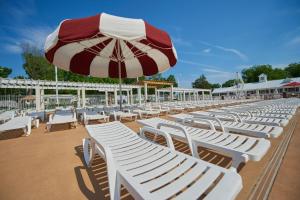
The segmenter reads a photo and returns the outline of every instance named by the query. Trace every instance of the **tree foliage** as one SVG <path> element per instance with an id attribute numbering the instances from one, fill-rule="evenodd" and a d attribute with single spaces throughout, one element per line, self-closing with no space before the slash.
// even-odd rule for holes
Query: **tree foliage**
<path id="1" fill-rule="evenodd" d="M 300 77 L 300 62 L 296 63 L 292 63 L 288 65 L 285 69 L 286 73 L 287 71 L 288 77 Z"/>
<path id="2" fill-rule="evenodd" d="M 169 75 L 166 79 L 167 81 L 172 82 L 175 84 L 172 86 L 177 87 L 178 87 L 178 84 L 176 79 L 174 75 Z"/>
<path id="3" fill-rule="evenodd" d="M 230 87 L 235 85 L 236 81 L 237 80 L 231 79 L 229 80 L 228 80 L 222 84 L 222 87 Z"/>
<path id="4" fill-rule="evenodd" d="M 193 82 L 192 85 L 193 88 L 210 89 L 212 88 L 212 86 L 208 81 L 206 77 L 203 74 Z"/>
<path id="5" fill-rule="evenodd" d="M 11 68 L 0 66 L 0 77 L 2 78 L 6 78 L 11 74 L 12 70 Z"/>
<path id="6" fill-rule="evenodd" d="M 283 69 L 277 68 L 273 69 L 271 65 L 255 65 L 251 67 L 243 70 L 242 71 L 242 77 L 244 81 L 244 82 L 249 83 L 253 82 L 257 82 L 259 81 L 259 77 L 258 76 L 263 73 L 267 75 L 268 79 L 268 80 L 272 80 L 283 79 L 287 77 L 288 73 Z"/>

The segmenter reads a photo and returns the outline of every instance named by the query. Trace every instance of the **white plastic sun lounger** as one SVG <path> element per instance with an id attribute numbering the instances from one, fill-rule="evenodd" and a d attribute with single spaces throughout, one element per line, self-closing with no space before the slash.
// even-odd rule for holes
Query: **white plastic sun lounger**
<path id="1" fill-rule="evenodd" d="M 183 114 L 171 115 L 169 116 L 173 118 L 177 121 L 180 122 L 185 122 L 183 121 L 189 122 L 190 120 L 188 119 L 193 119 L 192 125 L 207 125 L 207 122 L 204 122 L 199 119 L 203 119 L 207 120 L 214 125 L 215 128 L 220 130 L 223 132 L 229 132 L 238 133 L 250 136 L 264 138 L 276 138 L 280 136 L 283 131 L 282 127 L 275 126 L 271 126 L 256 124 L 251 124 L 242 122 L 226 121 L 222 121 L 214 117 L 198 115 L 193 113 L 187 114 L 185 114 L 181 113 Z"/>
<path id="2" fill-rule="evenodd" d="M 0 123 L 3 123 L 13 118 L 14 118 L 15 114 L 15 111 L 4 111 L 4 112 L 0 114 Z"/>
<path id="3" fill-rule="evenodd" d="M 104 120 L 105 122 L 109 122 L 109 116 L 105 115 L 104 111 L 103 111 L 99 114 L 98 112 L 94 111 L 85 111 L 87 112 L 83 112 L 83 121 L 86 126 L 90 120 Z"/>
<path id="4" fill-rule="evenodd" d="M 165 107 L 160 105 L 154 105 L 156 106 L 152 106 L 151 109 L 151 110 L 158 111 L 162 114 L 168 114 L 170 111 L 169 107 Z"/>
<path id="5" fill-rule="evenodd" d="M 47 122 L 46 127 L 49 132 L 50 132 L 51 128 L 52 125 L 63 124 L 70 124 L 72 126 L 76 127 L 77 125 L 77 119 L 76 114 L 75 112 L 67 111 L 60 111 L 52 115 L 52 113 L 49 117 L 49 122 Z"/>
<path id="6" fill-rule="evenodd" d="M 169 134 L 173 137 L 188 143 L 188 144 L 193 156 L 198 157 L 197 146 L 207 148 L 228 156 L 232 157 L 232 167 L 237 169 L 241 162 L 245 163 L 249 160 L 255 161 L 259 161 L 265 154 L 268 150 L 270 146 L 270 141 L 262 138 L 255 138 L 247 136 L 216 131 L 217 130 L 209 130 L 192 127 L 183 125 L 176 122 L 164 119 L 158 118 L 150 118 L 152 119 L 141 120 L 137 120 L 141 125 L 148 126 L 159 129 Z"/>
<path id="7" fill-rule="evenodd" d="M 191 200 L 200 198 L 209 200 L 218 199 L 227 200 L 235 198 L 242 188 L 242 180 L 239 174 L 229 169 L 225 169 L 174 150 L 173 140 L 169 140 L 169 148 L 154 143 L 140 136 L 121 123 L 117 121 L 98 125 L 90 125 L 86 126 L 89 136 L 89 138 L 83 140 L 83 145 L 85 162 L 90 166 L 96 153 L 99 154 L 105 161 L 106 159 L 110 198 L 114 200 L 120 199 L 120 186 L 123 185 L 135 199 L 159 200 L 164 199 L 187 199 Z M 154 131 L 163 135 L 167 138 L 171 137 L 156 129 L 150 128 L 141 131 Z M 91 152 L 88 151 L 90 145 Z"/>
<path id="8" fill-rule="evenodd" d="M 115 121 L 123 121 L 121 120 L 125 118 L 129 119 L 128 118 L 135 121 L 137 118 L 137 114 L 129 112 L 128 110 L 128 112 L 118 111 L 114 111 L 109 115 L 113 115 Z"/>
<path id="9" fill-rule="evenodd" d="M 31 133 L 31 126 L 32 118 L 28 116 L 21 116 L 19 117 L 15 117 L 8 121 L 3 124 L 0 125 L 0 132 L 3 132 L 12 130 L 23 129 L 25 136 L 29 136 Z"/>
<path id="10" fill-rule="evenodd" d="M 159 111 L 153 110 L 147 110 L 139 109 L 135 109 L 131 112 L 138 114 L 140 118 L 140 119 L 152 117 L 156 116 L 158 117 L 160 113 Z"/>
<path id="11" fill-rule="evenodd" d="M 251 124 L 259 124 L 273 126 L 285 126 L 287 125 L 289 121 L 286 119 L 269 118 L 257 117 L 253 117 L 249 114 L 251 116 L 240 116 L 238 113 L 234 112 L 228 112 L 230 111 L 225 112 L 221 110 L 220 111 L 216 110 L 212 110 L 211 112 L 210 110 L 205 112 L 203 111 L 191 112 L 196 115 L 201 115 L 215 117 L 221 120 L 226 121 L 230 121 L 243 122 Z"/>

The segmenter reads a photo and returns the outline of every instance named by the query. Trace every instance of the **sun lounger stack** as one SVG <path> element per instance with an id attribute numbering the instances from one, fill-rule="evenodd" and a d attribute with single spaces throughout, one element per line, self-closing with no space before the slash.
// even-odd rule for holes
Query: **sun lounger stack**
<path id="1" fill-rule="evenodd" d="M 221 199 L 226 200 L 235 198 L 242 188 L 242 181 L 240 175 L 234 171 L 222 168 L 217 166 L 174 150 L 174 146 L 171 140 L 169 140 L 169 148 L 154 143 L 141 137 L 124 125 L 119 122 L 111 122 L 106 124 L 96 125 L 90 125 L 86 126 L 90 137 L 83 140 L 85 162 L 90 166 L 96 153 L 106 160 L 110 195 L 110 199 L 120 199 L 120 189 L 122 184 L 127 189 L 134 199 L 147 199 L 151 200 L 172 199 Z M 153 131 L 164 136 L 164 133 L 152 128 L 147 127 L 141 131 Z M 89 145 L 91 150 L 89 153 Z"/>

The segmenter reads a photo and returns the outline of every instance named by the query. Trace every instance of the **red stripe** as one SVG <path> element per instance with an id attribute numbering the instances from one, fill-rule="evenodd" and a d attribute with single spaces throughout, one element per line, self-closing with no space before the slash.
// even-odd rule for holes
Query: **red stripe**
<path id="1" fill-rule="evenodd" d="M 126 46 L 127 45 L 130 50 L 131 48 L 132 53 L 135 54 L 136 57 L 139 61 L 142 67 L 143 71 L 143 75 L 148 76 L 154 75 L 154 74 L 158 73 L 158 67 L 156 62 L 150 57 L 145 53 L 144 55 L 141 55 L 142 51 L 141 51 L 130 43 L 128 42 L 126 42 Z"/>
<path id="2" fill-rule="evenodd" d="M 119 78 L 119 76 L 118 63 L 114 61 L 111 60 L 109 63 L 109 77 L 112 78 Z M 124 62 L 121 62 L 121 78 L 125 78 L 127 77 L 126 74 L 127 74 L 126 71 L 126 67 Z"/>
<path id="3" fill-rule="evenodd" d="M 65 42 L 59 41 L 58 41 L 56 45 L 52 48 L 46 52 L 45 51 L 45 56 L 47 60 L 51 63 L 53 63 L 55 53 L 58 49 L 66 44 Z"/>
<path id="4" fill-rule="evenodd" d="M 73 19 L 64 21 L 61 25 L 59 31 L 58 38 L 63 41 L 76 41 L 89 38 L 94 36 L 98 34 L 99 32 L 100 17 L 101 15 L 99 13 L 98 15 L 79 19 Z"/>
<path id="5" fill-rule="evenodd" d="M 168 34 L 165 31 L 158 29 L 155 27 L 151 25 L 144 21 L 145 25 L 146 32 L 146 36 L 147 40 L 152 41 L 150 42 L 160 47 L 167 48 L 168 48 L 172 47 L 172 43 L 170 38 Z"/>
<path id="6" fill-rule="evenodd" d="M 71 61 L 70 62 L 70 71 L 72 71 L 72 72 L 84 75 L 89 75 L 90 73 L 90 67 L 91 63 L 95 57 L 96 55 L 94 52 L 95 50 L 97 53 L 101 52 L 102 49 L 112 41 L 112 38 L 109 39 L 104 41 L 98 44 L 82 51 L 83 52 L 78 53 L 72 57 Z M 99 71 L 101 67 L 102 66 L 99 66 Z M 93 52 L 89 52 L 92 51 L 94 51 Z"/>
<path id="7" fill-rule="evenodd" d="M 118 62 L 111 60 L 109 63 L 109 77 L 114 78 L 118 78 L 119 76 L 119 69 Z M 122 78 L 126 78 L 127 76 L 125 63 L 123 61 L 121 64 L 121 76 Z M 117 56 L 117 51 L 119 43 L 119 42 L 117 39 L 115 45 L 113 52 L 112 53 L 112 57 L 116 59 L 117 59 L 118 55 Z M 120 56 L 123 57 L 122 51 L 120 47 Z"/>
<path id="8" fill-rule="evenodd" d="M 166 55 L 169 61 L 171 67 L 175 65 L 177 61 L 177 60 L 174 53 L 172 48 L 166 48 L 168 49 L 160 48 L 159 48 L 151 43 L 145 39 L 144 39 L 140 41 L 139 42 L 151 47 L 151 48 L 159 50 L 161 52 Z"/>

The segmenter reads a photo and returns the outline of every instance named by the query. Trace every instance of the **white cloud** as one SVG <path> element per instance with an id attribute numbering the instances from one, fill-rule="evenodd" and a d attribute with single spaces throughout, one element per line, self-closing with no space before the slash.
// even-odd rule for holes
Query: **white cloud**
<path id="1" fill-rule="evenodd" d="M 192 46 L 191 42 L 190 42 L 186 40 L 181 37 L 172 37 L 172 41 L 173 41 L 175 45 L 184 46 Z"/>
<path id="2" fill-rule="evenodd" d="M 11 53 L 15 53 L 19 54 L 22 50 L 21 45 L 25 43 L 32 45 L 40 49 L 43 49 L 46 38 L 54 29 L 48 26 L 42 26 L 38 27 L 28 27 L 20 29 L 15 29 L 17 28 L 12 29 L 18 37 L 14 38 L 7 38 L 6 41 L 7 43 L 4 45 L 6 50 Z"/>
<path id="3" fill-rule="evenodd" d="M 219 83 L 221 84 L 230 79 L 233 79 L 235 75 L 235 73 L 231 72 L 223 71 L 218 69 L 204 68 L 203 71 L 208 72 L 205 75 L 207 78 L 209 82 L 214 83 Z"/>
<path id="4" fill-rule="evenodd" d="M 194 65 L 195 67 L 200 66 L 208 67 L 212 68 L 216 68 L 216 66 L 214 66 L 206 64 L 196 62 L 188 60 L 183 60 L 181 59 L 178 61 L 185 64 Z"/>
<path id="5" fill-rule="evenodd" d="M 229 48 L 218 45 L 208 43 L 203 41 L 198 41 L 202 44 L 218 49 L 223 51 L 232 53 L 239 57 L 241 59 L 245 61 L 249 60 L 248 59 L 248 58 L 245 54 L 238 50 L 233 48 Z"/>
<path id="6" fill-rule="evenodd" d="M 299 45 L 300 43 L 300 36 L 296 36 L 298 37 L 295 37 L 288 42 L 287 44 L 290 45 L 294 46 L 295 45 Z"/>
<path id="7" fill-rule="evenodd" d="M 211 49 L 209 48 L 205 49 L 201 52 L 206 53 L 210 53 L 211 51 Z"/>
<path id="8" fill-rule="evenodd" d="M 15 54 L 20 54 L 22 51 L 22 49 L 19 44 L 6 44 L 5 46 L 4 44 L 4 49 L 9 52 Z"/>

